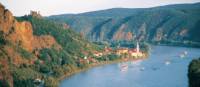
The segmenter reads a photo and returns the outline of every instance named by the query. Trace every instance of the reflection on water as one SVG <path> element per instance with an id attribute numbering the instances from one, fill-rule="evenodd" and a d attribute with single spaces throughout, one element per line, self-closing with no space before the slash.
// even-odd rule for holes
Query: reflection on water
<path id="1" fill-rule="evenodd" d="M 69 78 L 62 81 L 60 87 L 186 87 L 188 86 L 187 71 L 189 62 L 194 58 L 200 56 L 200 49 L 190 48 L 177 47 L 159 46 L 155 46 L 152 50 L 149 58 L 145 60 L 131 61 L 124 63 L 120 64 L 114 64 L 97 67 L 91 69 L 87 71 L 74 75 Z M 180 57 L 180 54 L 184 54 L 184 57 Z M 124 68 L 124 71 L 121 70 Z"/>

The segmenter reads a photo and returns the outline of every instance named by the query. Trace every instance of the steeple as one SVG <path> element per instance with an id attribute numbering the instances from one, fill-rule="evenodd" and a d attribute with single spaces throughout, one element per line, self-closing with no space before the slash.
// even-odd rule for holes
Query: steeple
<path id="1" fill-rule="evenodd" d="M 136 52 L 139 53 L 140 51 L 139 44 L 137 40 Z"/>

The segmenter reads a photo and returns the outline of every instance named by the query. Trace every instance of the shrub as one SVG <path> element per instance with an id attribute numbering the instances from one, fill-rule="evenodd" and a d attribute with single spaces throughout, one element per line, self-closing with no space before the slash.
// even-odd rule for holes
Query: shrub
<path id="1" fill-rule="evenodd" d="M 188 72 L 189 82 L 189 87 L 200 87 L 200 59 L 196 59 L 194 60 L 190 63 Z"/>
<path id="2" fill-rule="evenodd" d="M 58 80 L 57 80 L 52 77 L 48 77 L 44 79 L 46 80 L 45 81 L 44 86 L 47 87 L 58 87 L 58 83 L 59 84 Z"/>

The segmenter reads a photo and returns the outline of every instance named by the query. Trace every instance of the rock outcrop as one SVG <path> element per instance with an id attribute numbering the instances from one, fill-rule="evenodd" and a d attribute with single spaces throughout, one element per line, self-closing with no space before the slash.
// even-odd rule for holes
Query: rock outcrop
<path id="1" fill-rule="evenodd" d="M 4 6 L 0 4 L 0 32 L 1 30 L 4 34 L 8 34 L 11 29 L 13 29 L 13 25 L 15 22 L 15 21 L 14 17 L 13 17 L 11 12 L 9 10 L 5 9 L 5 7 Z"/>
<path id="2" fill-rule="evenodd" d="M 8 39 L 14 43 L 18 43 L 18 45 L 22 46 L 24 48 L 28 51 L 31 52 L 35 49 L 50 48 L 54 45 L 59 48 L 60 48 L 60 47 L 52 36 L 48 35 L 39 36 L 35 36 L 33 35 L 32 26 L 30 23 L 30 22 L 25 21 L 23 22 L 16 22 L 14 26 L 15 30 L 14 29 L 13 33 L 10 34 Z"/>
<path id="3" fill-rule="evenodd" d="M 5 38 L 7 40 L 12 43 L 16 45 L 18 45 L 30 52 L 31 52 L 35 49 L 50 48 L 51 48 L 54 44 L 57 49 L 60 49 L 61 47 L 55 40 L 52 36 L 48 35 L 38 36 L 33 35 L 33 32 L 31 23 L 27 21 L 19 22 L 16 20 L 15 19 L 12 14 L 9 10 L 5 9 L 3 5 L 0 5 L 0 30 Z M 42 17 L 39 13 L 32 11 L 30 15 L 34 16 L 32 17 L 37 17 L 41 18 Z"/>
<path id="4" fill-rule="evenodd" d="M 29 15 L 30 16 L 38 18 L 42 18 L 42 16 L 38 10 L 38 12 L 36 11 L 31 11 Z"/>
<path id="5" fill-rule="evenodd" d="M 34 53 L 38 53 L 41 49 L 46 48 L 54 48 L 60 51 L 61 47 L 52 36 L 48 35 L 43 35 L 39 36 L 33 35 L 33 30 L 32 25 L 30 22 L 26 21 L 18 22 L 9 10 L 7 9 L 0 3 L 0 48 L 0 66 L 2 66 L 5 68 L 0 68 L 0 86 L 11 87 L 13 87 L 13 79 L 12 75 L 11 70 L 9 67 L 10 64 L 12 64 L 16 66 L 17 67 L 19 67 L 24 64 L 29 65 L 34 64 L 34 60 L 35 62 L 38 58 L 36 54 Z M 39 14 L 34 12 L 30 12 L 32 13 L 28 16 L 38 17 L 36 18 L 41 18 L 43 17 Z M 2 84 L 3 82 L 3 86 Z"/>

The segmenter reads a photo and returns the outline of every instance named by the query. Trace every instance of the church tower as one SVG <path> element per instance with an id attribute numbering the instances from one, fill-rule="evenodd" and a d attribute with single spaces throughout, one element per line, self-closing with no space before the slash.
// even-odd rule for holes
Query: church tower
<path id="1" fill-rule="evenodd" d="M 140 51 L 139 43 L 137 41 L 136 52 L 139 53 Z"/>

